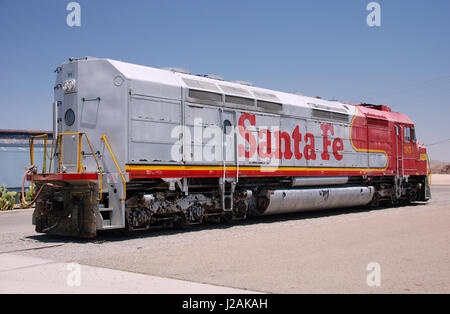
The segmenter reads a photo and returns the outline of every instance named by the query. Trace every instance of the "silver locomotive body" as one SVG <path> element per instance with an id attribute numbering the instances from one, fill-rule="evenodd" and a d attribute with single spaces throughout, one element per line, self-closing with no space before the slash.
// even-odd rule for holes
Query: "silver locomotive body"
<path id="1" fill-rule="evenodd" d="M 426 173 L 413 180 L 396 197 L 393 178 L 398 177 L 399 169 L 393 168 L 390 138 L 381 141 L 379 150 L 360 149 L 361 141 L 351 137 L 356 127 L 367 130 L 367 125 L 357 126 L 357 116 L 365 116 L 356 106 L 274 91 L 208 77 L 196 76 L 173 70 L 163 70 L 106 59 L 84 58 L 70 61 L 57 69 L 54 109 L 54 147 L 49 155 L 54 169 L 41 173 L 34 168 L 28 176 L 40 193 L 37 199 L 34 221 L 38 232 L 94 237 L 99 230 L 119 229 L 130 230 L 147 230 L 154 226 L 198 224 L 208 220 L 244 219 L 248 216 L 365 205 L 376 199 L 397 200 L 409 198 L 409 193 L 424 194 Z"/>

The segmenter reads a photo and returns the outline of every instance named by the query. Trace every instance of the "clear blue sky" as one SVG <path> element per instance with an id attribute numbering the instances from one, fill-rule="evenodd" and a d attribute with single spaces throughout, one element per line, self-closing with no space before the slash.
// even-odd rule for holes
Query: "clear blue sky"
<path id="1" fill-rule="evenodd" d="M 195 73 L 213 73 L 230 80 L 246 80 L 263 87 L 355 103 L 366 102 L 390 105 L 394 110 L 408 114 L 416 122 L 419 141 L 428 144 L 450 137 L 450 0 L 417 1 L 413 0 L 380 1 L 382 13 L 381 28 L 369 28 L 366 23 L 366 6 L 371 0 L 319 0 L 273 1 L 239 0 L 129 1 L 79 0 L 81 7 L 81 27 L 68 27 L 66 5 L 71 1 L 59 0 L 0 0 L 0 128 L 51 129 L 51 107 L 55 75 L 52 71 L 69 57 L 91 56 L 111 58 L 154 67 L 176 66 L 186 68 Z M 431 159 L 450 161 L 450 142 L 430 147 Z"/>

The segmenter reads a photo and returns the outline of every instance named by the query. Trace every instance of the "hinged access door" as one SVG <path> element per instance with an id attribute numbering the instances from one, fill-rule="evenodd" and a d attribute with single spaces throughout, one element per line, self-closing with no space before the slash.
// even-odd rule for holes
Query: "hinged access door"
<path id="1" fill-rule="evenodd" d="M 395 149 L 396 159 L 395 157 L 396 163 L 396 175 L 404 175 L 404 155 L 403 146 L 404 148 L 403 141 L 404 143 L 403 136 L 403 126 L 396 124 L 395 127 Z"/>

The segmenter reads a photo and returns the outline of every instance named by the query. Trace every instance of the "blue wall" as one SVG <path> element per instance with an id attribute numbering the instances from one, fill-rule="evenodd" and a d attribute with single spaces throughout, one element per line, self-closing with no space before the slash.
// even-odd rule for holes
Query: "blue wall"
<path id="1" fill-rule="evenodd" d="M 4 186 L 9 190 L 14 191 L 18 191 L 21 189 L 22 181 L 25 170 L 25 166 L 30 168 L 30 157 L 28 145 L 28 141 L 6 140 L 0 140 L 0 185 Z M 42 171 L 43 163 L 43 157 L 44 145 L 35 143 L 34 156 L 35 163 L 38 167 L 39 172 Z M 51 145 L 50 143 L 47 153 L 48 154 L 47 161 L 47 170 L 48 170 L 50 150 L 51 150 Z M 26 181 L 24 186 L 28 187 L 30 183 Z"/>

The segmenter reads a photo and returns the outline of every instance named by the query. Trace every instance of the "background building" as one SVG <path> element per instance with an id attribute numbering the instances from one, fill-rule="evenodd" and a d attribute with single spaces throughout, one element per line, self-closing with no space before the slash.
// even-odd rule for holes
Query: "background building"
<path id="1" fill-rule="evenodd" d="M 51 141 L 53 137 L 53 133 L 50 131 L 14 130 L 0 130 L 0 185 L 4 186 L 10 191 L 20 191 L 25 168 L 30 166 L 30 160 L 29 139 L 30 137 L 44 134 L 48 134 L 47 167 L 48 167 L 51 149 Z M 36 139 L 34 146 L 34 164 L 38 166 L 38 170 L 41 171 L 43 166 L 44 143 L 44 139 Z M 29 182 L 26 182 L 26 186 L 29 186 Z"/>

